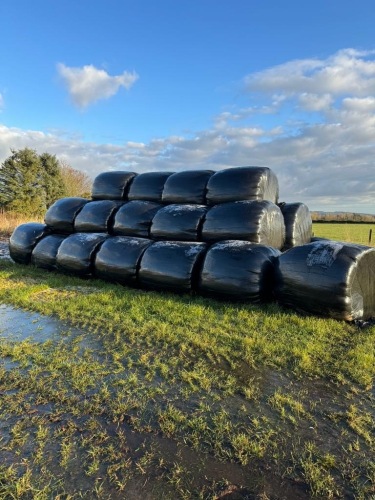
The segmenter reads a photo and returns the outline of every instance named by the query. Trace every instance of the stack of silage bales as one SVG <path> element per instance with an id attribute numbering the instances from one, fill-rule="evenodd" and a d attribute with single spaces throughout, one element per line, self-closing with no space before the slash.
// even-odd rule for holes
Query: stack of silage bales
<path id="1" fill-rule="evenodd" d="M 375 250 L 359 246 L 342 245 L 331 250 L 332 242 L 310 242 L 312 223 L 308 208 L 302 203 L 278 204 L 279 187 L 277 176 L 267 167 L 236 167 L 215 172 L 208 170 L 195 170 L 179 172 L 151 172 L 139 174 L 132 172 L 104 172 L 93 181 L 92 200 L 80 198 L 64 198 L 54 203 L 47 211 L 44 224 L 28 223 L 16 228 L 10 240 L 10 256 L 17 262 L 79 275 L 90 275 L 123 284 L 152 289 L 199 293 L 212 296 L 257 302 L 277 299 L 285 305 L 343 319 L 363 318 L 374 315 L 375 304 L 368 299 L 369 292 L 374 292 L 373 279 L 368 280 L 365 271 L 366 266 L 374 264 Z M 328 300 L 331 292 L 337 300 Z M 332 256 L 324 261 L 326 253 Z M 320 284 L 326 293 L 319 291 Z"/>

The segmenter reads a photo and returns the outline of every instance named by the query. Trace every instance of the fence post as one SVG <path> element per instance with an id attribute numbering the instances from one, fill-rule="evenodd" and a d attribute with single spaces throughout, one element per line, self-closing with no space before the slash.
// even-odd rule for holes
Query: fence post
<path id="1" fill-rule="evenodd" d="M 372 237 L 372 229 L 370 229 L 369 232 L 369 243 L 371 243 Z"/>

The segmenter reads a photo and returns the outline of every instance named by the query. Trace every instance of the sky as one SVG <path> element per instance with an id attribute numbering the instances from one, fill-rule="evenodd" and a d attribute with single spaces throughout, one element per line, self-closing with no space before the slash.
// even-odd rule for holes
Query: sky
<path id="1" fill-rule="evenodd" d="M 375 2 L 371 0 L 316 0 L 312 2 L 268 0 L 0 0 L 1 33 L 0 54 L 0 164 L 11 154 L 11 150 L 29 147 L 40 153 L 48 152 L 91 177 L 108 170 L 130 170 L 138 173 L 156 170 L 219 169 L 249 165 L 270 167 L 279 178 L 281 202 L 305 202 L 311 210 L 341 210 L 375 214 Z"/>

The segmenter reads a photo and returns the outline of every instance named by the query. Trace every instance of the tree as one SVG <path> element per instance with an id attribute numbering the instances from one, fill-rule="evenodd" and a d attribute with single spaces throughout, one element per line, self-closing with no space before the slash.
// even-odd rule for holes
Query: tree
<path id="1" fill-rule="evenodd" d="M 60 164 L 56 157 L 44 152 L 43 154 L 39 156 L 42 168 L 42 172 L 41 185 L 46 195 L 46 204 L 47 208 L 53 204 L 58 199 L 67 195 L 61 170 Z"/>
<path id="2" fill-rule="evenodd" d="M 88 175 L 83 172 L 77 170 L 73 168 L 64 161 L 60 161 L 60 168 L 64 186 L 66 192 L 65 196 L 74 197 L 83 197 L 90 198 L 92 185 L 92 182 Z"/>
<path id="3" fill-rule="evenodd" d="M 28 148 L 17 150 L 11 150 L 12 155 L 3 162 L 0 169 L 0 206 L 5 209 L 11 211 L 37 217 L 43 216 L 50 205 L 59 198 L 65 195 L 65 188 L 62 178 L 59 164 L 55 156 L 45 153 L 38 155 L 36 151 Z"/>

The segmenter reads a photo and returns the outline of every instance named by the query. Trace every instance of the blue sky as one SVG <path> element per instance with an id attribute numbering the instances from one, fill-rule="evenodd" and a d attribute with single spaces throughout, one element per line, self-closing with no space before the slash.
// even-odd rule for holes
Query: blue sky
<path id="1" fill-rule="evenodd" d="M 373 1 L 315 1 L 189 0 L 111 0 L 101 1 L 1 0 L 2 34 L 0 48 L 0 162 L 8 156 L 11 148 L 31 147 L 40 152 L 47 151 L 93 177 L 106 169 L 124 169 L 139 172 L 153 170 L 182 170 L 192 168 L 222 168 L 241 165 L 263 165 L 271 167 L 279 177 L 281 198 L 286 201 L 304 201 L 311 209 L 356 211 L 374 213 L 375 103 L 375 5 Z"/>

